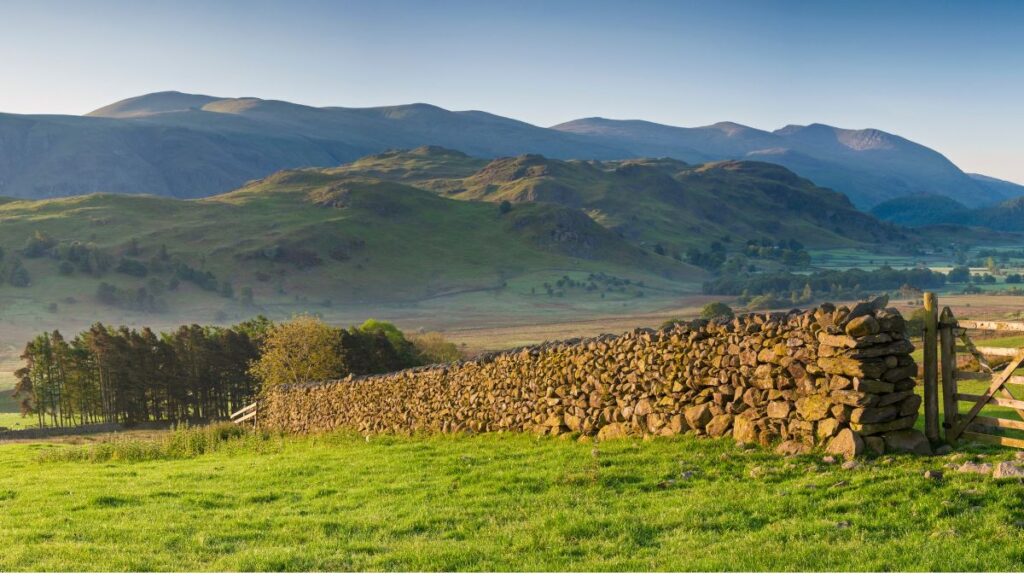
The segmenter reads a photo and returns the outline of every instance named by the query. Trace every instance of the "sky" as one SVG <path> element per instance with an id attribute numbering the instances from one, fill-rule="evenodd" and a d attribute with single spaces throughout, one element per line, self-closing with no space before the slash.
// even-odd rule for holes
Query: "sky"
<path id="1" fill-rule="evenodd" d="M 848 128 L 878 128 L 936 148 L 965 170 L 1024 183 L 1024 2 L 877 1 L 630 1 L 352 0 L 201 0 L 0 0 L 0 112 L 82 114 L 120 99 L 154 91 L 173 90 L 227 97 L 256 96 L 319 106 L 372 106 L 425 102 L 455 110 L 478 109 L 546 126 L 582 117 L 637 118 L 679 126 L 698 126 L 728 120 L 764 129 L 817 122 Z"/>

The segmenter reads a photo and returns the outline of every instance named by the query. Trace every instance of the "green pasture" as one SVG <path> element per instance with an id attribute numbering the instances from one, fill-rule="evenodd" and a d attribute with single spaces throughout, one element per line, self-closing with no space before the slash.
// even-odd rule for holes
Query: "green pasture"
<path id="1" fill-rule="evenodd" d="M 53 448 L 45 444 L 0 445 L 0 536 L 6 542 L 0 570 L 179 571 L 383 570 L 412 571 L 610 571 L 769 570 L 773 571 L 1020 570 L 1024 561 L 1024 484 L 949 473 L 940 481 L 924 479 L 922 472 L 964 460 L 965 454 L 931 458 L 897 457 L 863 462 L 854 471 L 821 462 L 821 455 L 785 458 L 762 449 L 741 449 L 728 440 L 714 441 L 686 436 L 645 442 L 628 440 L 595 444 L 514 434 L 410 438 L 339 435 L 264 439 L 240 447 L 193 457 L 173 457 L 133 445 L 120 452 L 124 460 L 77 460 L 91 448 Z"/>
<path id="2" fill-rule="evenodd" d="M 13 389 L 5 387 L 11 383 L 5 381 L 6 379 L 0 378 L 0 428 L 7 428 L 15 430 L 38 426 L 35 416 L 22 417 L 20 413 L 19 400 L 13 397 Z"/>

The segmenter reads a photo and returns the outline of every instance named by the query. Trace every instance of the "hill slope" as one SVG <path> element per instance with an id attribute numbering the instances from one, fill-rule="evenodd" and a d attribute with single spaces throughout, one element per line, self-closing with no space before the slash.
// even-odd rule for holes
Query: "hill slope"
<path id="1" fill-rule="evenodd" d="M 484 158 L 532 153 L 558 159 L 612 160 L 639 157 L 675 157 L 691 163 L 740 159 L 760 160 L 782 164 L 806 178 L 848 195 L 858 207 L 869 206 L 890 198 L 919 193 L 944 194 L 970 205 L 990 203 L 1024 192 L 1010 183 L 998 184 L 967 176 L 937 152 L 877 130 L 849 131 L 821 125 L 791 126 L 771 133 L 727 122 L 701 128 L 680 128 L 639 121 L 616 121 L 593 118 L 574 121 L 549 129 L 479 111 L 454 112 L 426 104 L 369 108 L 313 107 L 279 101 L 163 92 L 135 97 L 100 108 L 85 117 L 0 114 L 0 197 L 45 198 L 96 192 L 146 193 L 183 198 L 212 196 L 281 169 L 335 165 L 390 149 L 440 145 Z"/>
<path id="2" fill-rule="evenodd" d="M 1024 231 L 1024 196 L 1009 199 L 996 205 L 977 208 L 967 208 L 961 204 L 941 196 L 911 196 L 891 200 L 878 205 L 870 211 L 877 217 L 900 225 L 918 227 L 922 226 L 950 224 L 981 227 L 999 231 L 1014 232 Z"/>
<path id="3" fill-rule="evenodd" d="M 936 195 L 918 195 L 895 198 L 879 204 L 872 209 L 871 213 L 881 219 L 907 226 L 924 226 L 936 224 L 967 224 L 970 219 L 971 210 L 962 204 L 948 197 Z"/>
<path id="4" fill-rule="evenodd" d="M 528 202 L 503 211 L 493 204 L 450 199 L 397 182 L 308 169 L 279 172 L 230 193 L 199 200 L 180 200 L 144 195 L 97 194 L 40 201 L 0 199 L 0 311 L 5 325 L 60 326 L 87 325 L 98 320 L 169 323 L 179 320 L 213 321 L 215 316 L 242 318 L 263 312 L 278 317 L 305 310 L 329 311 L 332 307 L 365 310 L 378 305 L 405 306 L 448 295 L 481 293 L 499 297 L 507 290 L 509 303 L 537 294 L 535 305 L 552 305 L 543 290 L 567 274 L 579 279 L 594 275 L 612 282 L 631 282 L 675 293 L 704 279 L 704 271 L 637 247 L 573 208 Z M 573 304 L 605 298 L 600 290 L 574 297 Z M 641 296 L 619 290 L 608 301 Z"/>
<path id="5" fill-rule="evenodd" d="M 534 155 L 500 158 L 488 163 L 440 148 L 421 148 L 406 152 L 391 152 L 366 158 L 327 172 L 352 176 L 386 177 L 462 200 L 517 203 L 532 202 L 551 203 L 582 210 L 605 227 L 640 245 L 661 245 L 669 254 L 692 248 L 706 249 L 711 242 L 725 239 L 738 245 L 749 239 L 794 240 L 818 248 L 901 241 L 907 238 L 903 231 L 856 210 L 843 195 L 817 186 L 780 166 L 758 162 L 719 162 L 693 166 L 672 159 L 643 159 L 623 161 L 564 161 Z"/>

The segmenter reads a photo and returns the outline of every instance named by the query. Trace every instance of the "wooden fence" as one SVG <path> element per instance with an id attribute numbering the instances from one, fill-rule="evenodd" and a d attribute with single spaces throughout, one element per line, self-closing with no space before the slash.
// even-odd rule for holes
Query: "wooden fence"
<path id="1" fill-rule="evenodd" d="M 258 412 L 258 402 L 254 402 L 251 404 L 246 406 L 230 415 L 231 422 L 238 424 L 251 420 L 253 425 L 255 426 Z"/>
<path id="2" fill-rule="evenodd" d="M 952 444 L 962 438 L 1010 447 L 1024 448 L 1024 440 L 1004 435 L 1011 430 L 1024 431 L 1024 401 L 1017 400 L 1008 387 L 1009 384 L 1024 384 L 1024 376 L 1013 375 L 1024 362 L 1024 348 L 976 346 L 968 331 L 982 331 L 1008 333 L 1024 333 L 1024 322 L 958 320 L 947 306 L 937 314 L 937 297 L 932 293 L 926 293 L 924 301 L 926 313 L 924 339 L 924 385 L 925 435 L 933 442 L 939 441 L 938 375 L 941 371 L 941 390 L 943 405 L 941 426 L 945 441 Z M 977 380 L 988 381 L 988 385 L 982 394 L 961 393 L 958 388 L 959 380 Z M 976 371 L 960 370 L 958 364 L 957 339 L 980 368 Z M 986 405 L 1011 408 L 1020 419 L 993 417 L 979 414 Z M 961 413 L 959 407 L 961 400 L 974 403 L 967 413 Z"/>

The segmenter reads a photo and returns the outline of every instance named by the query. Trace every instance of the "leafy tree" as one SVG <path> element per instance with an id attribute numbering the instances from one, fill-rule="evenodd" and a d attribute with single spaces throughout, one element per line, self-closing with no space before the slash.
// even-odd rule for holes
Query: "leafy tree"
<path id="1" fill-rule="evenodd" d="M 237 332 L 244 334 L 251 340 L 261 346 L 268 332 L 274 327 L 274 323 L 266 317 L 262 315 L 258 316 L 235 325 L 232 329 Z"/>
<path id="2" fill-rule="evenodd" d="M 499 205 L 499 212 L 502 216 L 508 213 L 512 210 L 512 206 L 511 202 L 507 200 L 503 200 Z"/>
<path id="3" fill-rule="evenodd" d="M 36 230 L 33 235 L 28 238 L 22 251 L 22 255 L 28 258 L 38 258 L 45 255 L 56 245 L 56 241 L 46 233 Z"/>
<path id="4" fill-rule="evenodd" d="M 118 301 L 117 293 L 118 291 L 116 287 L 106 282 L 102 282 L 97 286 L 96 298 L 102 303 L 109 305 L 115 305 Z"/>
<path id="5" fill-rule="evenodd" d="M 342 331 L 329 326 L 319 319 L 308 315 L 299 315 L 289 321 L 270 327 L 261 346 L 261 356 L 252 366 L 252 374 L 262 382 L 264 390 L 285 384 L 321 381 L 340 377 L 346 373 L 346 365 L 342 347 Z"/>
<path id="6" fill-rule="evenodd" d="M 357 328 L 350 332 L 379 333 L 384 335 L 400 359 L 400 363 L 409 366 L 416 365 L 416 354 L 413 345 L 405 337 L 404 333 L 391 323 L 370 318 Z"/>
<path id="7" fill-rule="evenodd" d="M 806 283 L 804 289 L 802 292 L 800 298 L 800 302 L 807 303 L 812 301 L 814 297 L 813 290 L 810 283 Z"/>
<path id="8" fill-rule="evenodd" d="M 209 271 L 205 271 L 194 268 L 182 262 L 177 262 L 175 270 L 175 274 L 178 279 L 191 282 L 203 290 L 214 292 L 221 288 L 216 279 L 215 275 Z"/>
<path id="9" fill-rule="evenodd" d="M 858 269 L 820 271 L 809 274 L 797 274 L 786 272 L 754 274 L 724 275 L 704 283 L 704 293 L 709 294 L 739 295 L 746 292 L 750 297 L 771 294 L 789 294 L 795 291 L 801 291 L 809 284 L 813 293 L 820 296 L 828 294 L 834 297 L 855 296 L 867 291 L 894 290 L 905 284 L 923 289 L 942 287 L 946 281 L 946 275 L 923 268 L 899 270 L 885 266 L 869 271 Z"/>
<path id="10" fill-rule="evenodd" d="M 734 317 L 734 312 L 731 307 L 721 302 L 716 302 L 707 303 L 701 310 L 700 317 L 704 319 L 723 318 L 721 317 L 730 318 Z"/>
<path id="11" fill-rule="evenodd" d="M 947 280 L 952 283 L 965 283 L 970 281 L 971 277 L 970 269 L 966 266 L 957 266 L 950 270 L 950 271 L 947 275 Z"/>
<path id="12" fill-rule="evenodd" d="M 12 286 L 19 287 L 28 287 L 31 283 L 31 279 L 29 273 L 22 263 L 20 259 L 13 259 L 9 268 L 7 276 L 7 280 Z"/>
<path id="13" fill-rule="evenodd" d="M 141 278 L 147 276 L 149 272 L 147 266 L 140 261 L 124 257 L 120 259 L 115 270 L 116 272 Z"/>

